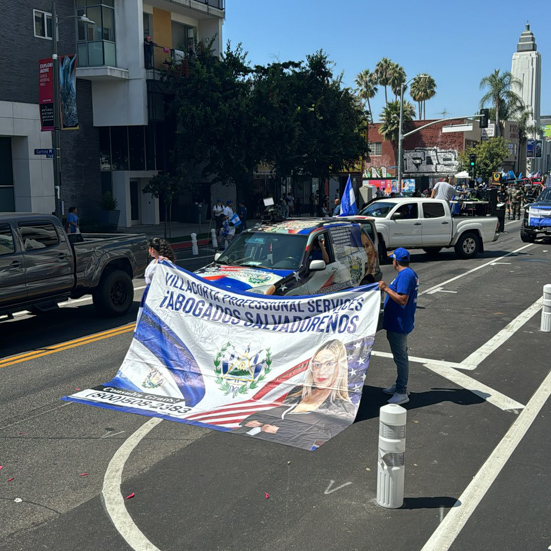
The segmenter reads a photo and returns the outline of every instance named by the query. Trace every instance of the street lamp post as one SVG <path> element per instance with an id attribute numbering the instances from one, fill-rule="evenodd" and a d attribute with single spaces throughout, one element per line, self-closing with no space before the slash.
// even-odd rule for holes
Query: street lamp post
<path id="1" fill-rule="evenodd" d="M 62 219 L 61 182 L 61 153 L 60 126 L 61 122 L 60 111 L 60 94 L 59 71 L 58 44 L 58 25 L 64 21 L 71 19 L 77 19 L 87 23 L 94 24 L 94 22 L 84 15 L 76 15 L 66 17 L 58 21 L 57 19 L 56 0 L 52 0 L 52 52 L 53 86 L 54 90 L 53 97 L 53 114 L 54 118 L 53 125 L 53 133 L 52 137 L 54 153 L 53 160 L 55 201 L 56 207 L 56 214 L 61 221 Z"/>
<path id="2" fill-rule="evenodd" d="M 403 150 L 402 152 L 403 144 L 403 97 L 404 91 L 408 84 L 417 77 L 414 77 L 408 81 L 401 84 L 400 91 L 400 101 L 399 124 L 398 154 L 397 165 L 397 190 L 400 194 L 402 191 L 402 177 L 403 155 Z M 429 75 L 423 74 L 418 75 L 418 77 L 425 77 Z"/>

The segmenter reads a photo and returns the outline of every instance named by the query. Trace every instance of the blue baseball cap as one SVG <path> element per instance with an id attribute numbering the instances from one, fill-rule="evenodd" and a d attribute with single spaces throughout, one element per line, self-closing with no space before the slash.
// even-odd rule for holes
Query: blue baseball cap
<path id="1" fill-rule="evenodd" d="M 389 256 L 394 259 L 398 261 L 409 262 L 410 260 L 410 253 L 404 248 L 399 248 L 395 249 L 393 253 Z"/>

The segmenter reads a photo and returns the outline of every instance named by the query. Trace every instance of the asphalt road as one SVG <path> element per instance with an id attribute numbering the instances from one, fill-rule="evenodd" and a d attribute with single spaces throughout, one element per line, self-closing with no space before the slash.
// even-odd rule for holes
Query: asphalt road
<path id="1" fill-rule="evenodd" d="M 415 332 L 410 335 L 411 395 L 408 411 L 404 507 L 396 511 L 376 505 L 378 413 L 387 400 L 380 390 L 394 381 L 395 371 L 384 332 L 378 332 L 356 423 L 314 453 L 181 424 L 60 401 L 61 396 L 111 380 L 129 347 L 143 280 L 136 280 L 136 304 L 127 317 L 110 322 L 97 317 L 89 301 L 75 302 L 47 316 L 18 315 L 15 320 L 1 324 L 0 395 L 0 551 L 47 549 L 64 550 L 160 549 L 167 550 L 304 550 L 325 549 L 453 551 L 487 549 L 506 551 L 548 549 L 551 545 L 549 486 L 551 444 L 548 436 L 551 384 L 549 354 L 551 334 L 541 332 L 538 302 L 544 284 L 551 283 L 551 241 L 526 244 L 519 240 L 519 222 L 506 222 L 506 233 L 475 260 L 458 260 L 450 250 L 433 259 L 421 252 L 412 254 L 412 264 L 421 281 Z M 178 263 L 191 271 L 209 261 L 209 252 L 201 250 L 199 259 L 182 252 Z M 384 278 L 393 279 L 392 267 L 384 266 Z"/>

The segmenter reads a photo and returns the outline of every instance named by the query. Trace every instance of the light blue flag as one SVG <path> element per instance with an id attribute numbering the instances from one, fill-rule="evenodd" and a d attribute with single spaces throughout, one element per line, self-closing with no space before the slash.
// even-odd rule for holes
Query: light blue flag
<path id="1" fill-rule="evenodd" d="M 343 216 L 356 215 L 358 211 L 357 208 L 355 195 L 350 176 L 348 176 L 347 182 L 341 201 L 341 211 L 339 216 Z"/>
<path id="2" fill-rule="evenodd" d="M 234 213 L 232 217 L 231 216 L 230 221 L 233 225 L 233 226 L 237 226 L 241 224 L 242 222 L 238 214 L 236 213 Z"/>

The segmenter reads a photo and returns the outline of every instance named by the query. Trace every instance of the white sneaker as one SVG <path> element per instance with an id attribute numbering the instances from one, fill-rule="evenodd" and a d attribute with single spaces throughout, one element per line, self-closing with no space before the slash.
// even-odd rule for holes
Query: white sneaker
<path id="1" fill-rule="evenodd" d="M 382 392 L 388 395 L 394 395 L 396 392 L 396 384 L 393 384 L 391 387 L 382 389 Z M 408 390 L 407 393 L 408 397 L 410 394 L 410 393 Z"/>
<path id="2" fill-rule="evenodd" d="M 389 404 L 393 404 L 400 405 L 409 402 L 409 398 L 407 394 L 401 394 L 395 393 L 388 401 Z"/>

